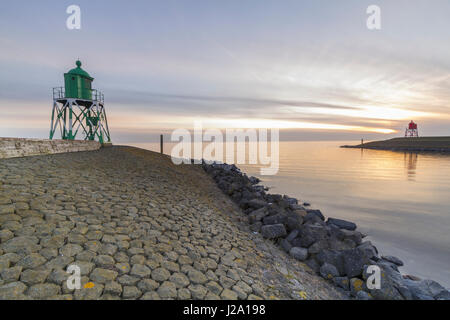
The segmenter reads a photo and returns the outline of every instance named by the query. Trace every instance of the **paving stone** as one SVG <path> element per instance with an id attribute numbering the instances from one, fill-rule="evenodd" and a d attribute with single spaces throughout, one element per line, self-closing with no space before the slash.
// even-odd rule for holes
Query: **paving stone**
<path id="1" fill-rule="evenodd" d="M 174 283 L 168 281 L 164 281 L 157 290 L 158 295 L 163 299 L 174 298 L 178 297 L 177 296 L 177 291 L 176 287 Z"/>

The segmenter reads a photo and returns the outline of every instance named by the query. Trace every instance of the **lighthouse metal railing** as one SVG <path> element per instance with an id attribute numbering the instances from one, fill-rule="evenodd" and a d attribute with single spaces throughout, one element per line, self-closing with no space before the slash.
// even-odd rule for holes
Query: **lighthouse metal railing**
<path id="1" fill-rule="evenodd" d="M 54 87 L 53 90 L 53 99 L 56 100 L 60 99 L 64 99 L 66 98 L 65 93 L 65 88 L 63 87 Z M 95 101 L 103 104 L 104 102 L 104 94 L 100 91 L 96 89 L 91 89 L 92 95 L 92 101 Z"/>

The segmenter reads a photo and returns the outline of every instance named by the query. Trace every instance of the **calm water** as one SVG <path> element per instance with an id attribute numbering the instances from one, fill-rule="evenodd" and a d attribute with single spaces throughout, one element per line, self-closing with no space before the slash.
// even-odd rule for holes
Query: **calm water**
<path id="1" fill-rule="evenodd" d="M 397 256 L 405 262 L 405 267 L 400 268 L 403 272 L 435 280 L 450 288 L 450 155 L 419 154 L 398 152 L 338 148 L 343 144 L 349 144 L 353 142 L 280 142 L 280 169 L 276 176 L 260 176 L 258 165 L 239 165 L 241 169 L 249 174 L 260 177 L 265 185 L 271 187 L 271 193 L 287 194 L 312 204 L 312 207 L 321 209 L 325 216 L 347 219 L 356 222 L 360 231 L 366 233 L 382 254 Z M 131 144 L 129 144 L 159 152 L 159 144 Z M 165 151 L 169 153 L 172 145 L 166 144 Z"/>

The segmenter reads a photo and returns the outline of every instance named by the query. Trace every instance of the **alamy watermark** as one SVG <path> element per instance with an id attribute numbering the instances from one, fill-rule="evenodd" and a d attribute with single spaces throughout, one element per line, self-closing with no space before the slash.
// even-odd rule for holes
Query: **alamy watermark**
<path id="1" fill-rule="evenodd" d="M 78 30 L 81 29 L 81 10 L 79 6 L 77 5 L 71 5 L 67 7 L 66 12 L 69 16 L 66 21 L 66 27 L 70 30 L 74 30 L 74 29 Z"/>
<path id="2" fill-rule="evenodd" d="M 371 5 L 367 7 L 366 13 L 369 15 L 366 21 L 366 25 L 369 30 L 381 30 L 381 9 L 379 6 L 375 5 Z"/>
<path id="3" fill-rule="evenodd" d="M 366 270 L 366 273 L 369 275 L 366 281 L 366 285 L 368 289 L 372 290 L 381 288 L 381 271 L 379 266 L 375 265 L 369 265 Z"/>
<path id="4" fill-rule="evenodd" d="M 231 164 L 253 164 L 262 166 L 260 169 L 260 175 L 276 175 L 279 169 L 279 129 L 225 129 L 225 133 L 218 129 L 208 129 L 204 130 L 201 121 L 195 121 L 193 133 L 186 129 L 177 129 L 172 132 L 170 141 L 178 143 L 172 148 L 171 155 L 171 159 L 174 164 L 202 164 L 202 159 L 209 163 L 217 162 Z"/>

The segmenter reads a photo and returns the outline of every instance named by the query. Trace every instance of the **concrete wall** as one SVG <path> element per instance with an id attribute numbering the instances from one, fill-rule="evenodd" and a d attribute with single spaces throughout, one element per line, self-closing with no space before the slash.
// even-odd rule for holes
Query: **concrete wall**
<path id="1" fill-rule="evenodd" d="M 22 157 L 27 156 L 51 154 L 60 153 L 71 152 L 88 151 L 97 150 L 102 146 L 98 141 L 84 141 L 76 140 L 72 141 L 68 140 L 52 140 L 34 139 L 12 138 L 0 138 L 0 159 L 5 158 Z"/>

